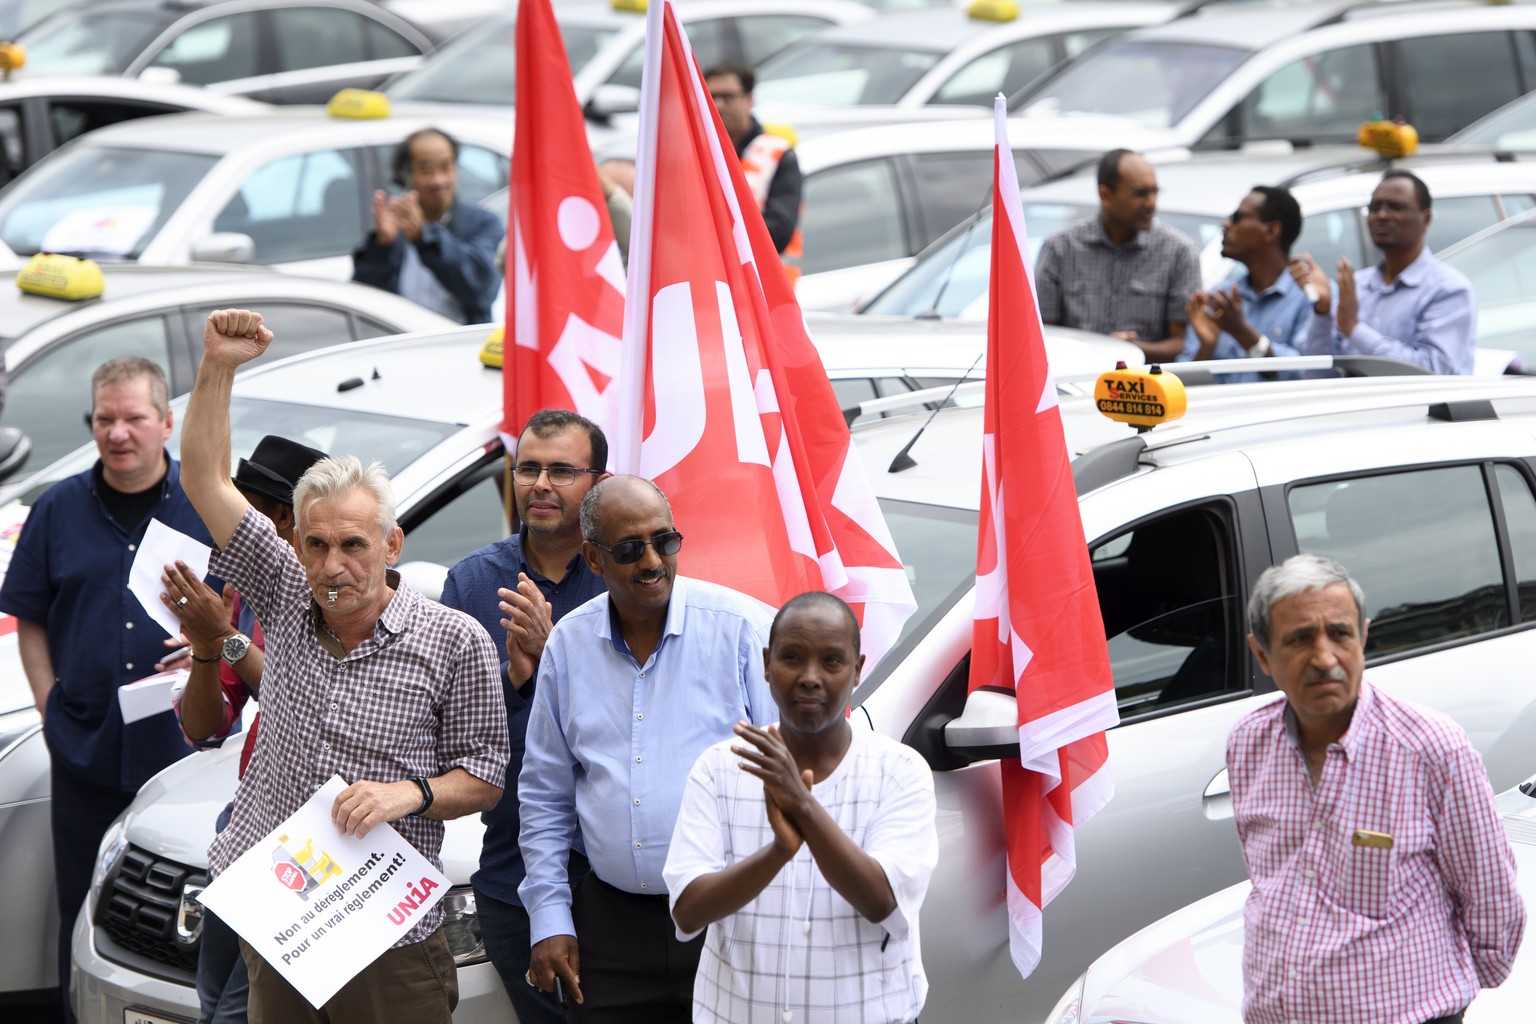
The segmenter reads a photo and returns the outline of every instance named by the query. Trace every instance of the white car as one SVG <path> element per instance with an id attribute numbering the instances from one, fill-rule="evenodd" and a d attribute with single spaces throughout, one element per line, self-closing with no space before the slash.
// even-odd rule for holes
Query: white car
<path id="1" fill-rule="evenodd" d="M 170 265 L 201 261 L 259 264 L 281 270 L 343 280 L 352 277 L 352 253 L 371 226 L 371 196 L 376 189 L 400 190 L 391 180 L 390 158 L 398 143 L 416 129 L 436 126 L 459 141 L 458 199 L 471 204 L 507 184 L 513 128 L 507 120 L 472 116 L 399 116 L 370 120 L 335 118 L 320 108 L 285 108 L 275 113 L 234 117 L 198 114 L 167 115 L 104 128 L 75 140 L 28 171 L 0 195 L 0 241 L 22 257 L 45 250 Z"/>
<path id="2" fill-rule="evenodd" d="M 1407 118 L 1424 142 L 1437 142 L 1535 86 L 1526 59 L 1536 27 L 1536 8 L 1405 0 L 1390 4 L 1208 4 L 1162 25 L 1129 31 L 1065 65 L 1016 96 L 1009 109 L 1028 116 L 1069 118 L 1113 140 L 1116 121 L 1130 120 L 1173 132 L 1181 143 L 1201 148 L 1236 149 L 1259 140 L 1289 141 L 1299 145 L 1351 142 L 1361 122 L 1380 116 Z"/>
<path id="3" fill-rule="evenodd" d="M 1243 909 L 1251 885 L 1245 881 L 1214 894 L 1153 923 L 1105 952 L 1068 988 L 1044 1024 L 1113 1024 L 1130 1021 L 1164 1024 L 1241 1024 Z M 1529 928 L 1507 979 L 1499 988 L 1481 990 L 1464 1016 L 1468 1024 L 1505 1024 L 1528 1019 L 1536 996 L 1536 942 L 1530 941 Z M 1523 787 L 1510 789 L 1499 796 L 1498 807 L 1516 860 L 1518 889 L 1528 908 L 1536 908 L 1536 787 Z"/>
<path id="4" fill-rule="evenodd" d="M 994 96 L 1015 94 L 1034 80 L 1124 29 L 1162 23 L 1179 12 L 1178 4 L 1143 2 L 1076 2 L 1005 7 L 997 4 L 939 7 L 886 15 L 871 23 L 823 30 L 781 51 L 762 65 L 755 91 L 756 102 L 777 118 L 776 108 L 884 106 L 917 109 L 930 105 L 991 107 Z"/>
<path id="5" fill-rule="evenodd" d="M 107 125 L 153 115 L 195 111 L 229 114 L 258 113 L 270 109 L 268 105 L 244 97 L 220 95 L 195 86 L 102 76 L 73 76 L 41 77 L 14 74 L 0 85 L 0 186 L 60 146 L 81 134 Z"/>
<path id="6" fill-rule="evenodd" d="M 1466 275 L 1472 284 L 1478 312 L 1477 328 L 1479 345 L 1513 351 L 1518 355 L 1520 367 L 1528 372 L 1536 369 L 1536 296 L 1536 209 L 1528 211 L 1471 235 L 1440 253 L 1441 260 Z"/>
<path id="7" fill-rule="evenodd" d="M 159 0 L 116 0 L 64 10 L 23 32 L 17 39 L 27 50 L 31 73 L 59 75 L 105 74 L 177 82 L 278 103 L 321 103 L 343 87 L 371 88 L 392 75 L 413 68 L 436 46 L 427 35 L 380 4 L 361 0 Z"/>

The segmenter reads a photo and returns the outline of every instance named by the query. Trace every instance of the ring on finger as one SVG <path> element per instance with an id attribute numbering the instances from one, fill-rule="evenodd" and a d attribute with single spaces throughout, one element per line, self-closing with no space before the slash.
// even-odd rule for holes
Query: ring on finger
<path id="1" fill-rule="evenodd" d="M 175 603 L 177 607 L 185 606 L 188 602 L 187 596 L 183 595 L 177 599 Z"/>
<path id="2" fill-rule="evenodd" d="M 525 979 L 528 985 L 532 987 L 537 987 L 532 975 L 531 968 L 525 972 Z"/>

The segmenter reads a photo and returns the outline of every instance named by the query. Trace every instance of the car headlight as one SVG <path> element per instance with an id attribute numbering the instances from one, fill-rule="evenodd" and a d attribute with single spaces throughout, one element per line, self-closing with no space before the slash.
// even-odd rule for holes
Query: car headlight
<path id="1" fill-rule="evenodd" d="M 479 926 L 473 890 L 465 886 L 451 889 L 441 902 L 446 912 L 442 928 L 449 945 L 456 967 L 465 967 L 486 962 L 488 958 Z"/>
<path id="2" fill-rule="evenodd" d="M 115 871 L 120 860 L 127 847 L 125 817 L 119 817 L 108 828 L 98 849 L 98 855 L 92 877 L 87 905 L 94 912 L 102 886 L 107 878 Z"/>
<path id="3" fill-rule="evenodd" d="M 1045 1024 L 1079 1024 L 1083 1017 L 1083 1001 L 1087 977 L 1086 972 L 1074 981 L 1045 1019 Z"/>

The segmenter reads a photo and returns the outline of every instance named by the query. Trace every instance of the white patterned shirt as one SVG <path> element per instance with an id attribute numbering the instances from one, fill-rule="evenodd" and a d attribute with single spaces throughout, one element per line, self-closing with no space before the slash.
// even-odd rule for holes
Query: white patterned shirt
<path id="1" fill-rule="evenodd" d="M 474 618 L 421 597 L 391 572 L 395 593 L 370 637 L 343 656 L 339 642 L 322 620 L 293 547 L 277 537 L 270 520 L 249 508 L 229 543 L 209 561 L 214 573 L 233 583 L 265 627 L 266 648 L 261 691 L 262 721 L 254 753 L 238 790 L 230 822 L 208 850 L 212 878 L 289 817 L 334 773 L 348 781 L 397 782 L 415 775 L 434 778 L 457 767 L 497 786 L 503 778 L 510 749 L 496 647 Z M 440 871 L 444 822 L 408 816 L 390 824 Z M 445 911 L 440 901 L 395 946 L 421 942 L 440 926 Z"/>
<path id="2" fill-rule="evenodd" d="M 852 742 L 841 763 L 811 791 L 844 832 L 883 867 L 896 901 L 896 909 L 884 922 L 869 922 L 827 884 L 806 845 L 758 896 L 735 914 L 709 925 L 695 981 L 693 1015 L 694 1024 L 780 1024 L 783 1010 L 793 1011 L 793 1024 L 886 1024 L 916 1020 L 929 988 L 921 963 L 918 915 L 938 856 L 933 775 L 919 754 L 898 742 L 855 726 Z M 675 898 L 700 876 L 723 869 L 772 842 L 762 782 L 739 768 L 729 740 L 705 750 L 690 773 L 664 871 L 668 890 Z M 680 940 L 694 937 L 678 930 Z"/>
<path id="3" fill-rule="evenodd" d="M 1329 749 L 1315 790 L 1284 699 L 1265 705 L 1239 720 L 1229 740 L 1227 756 L 1235 821 L 1253 886 L 1244 910 L 1243 1015 L 1246 1024 L 1417 1024 L 1463 1010 L 1481 987 L 1495 987 L 1508 976 L 1523 931 L 1525 910 L 1515 883 L 1514 860 L 1481 759 L 1458 725 L 1391 697 L 1362 680 L 1351 725 Z"/>

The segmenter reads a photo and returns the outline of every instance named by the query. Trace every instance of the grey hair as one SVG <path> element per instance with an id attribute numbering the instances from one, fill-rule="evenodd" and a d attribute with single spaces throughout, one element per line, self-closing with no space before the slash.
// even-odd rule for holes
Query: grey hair
<path id="1" fill-rule="evenodd" d="M 580 526 L 583 539 L 593 543 L 600 543 L 601 532 L 599 518 L 599 510 L 600 496 L 605 487 L 612 482 L 623 480 L 637 480 L 650 486 L 661 499 L 666 510 L 669 521 L 673 519 L 670 504 L 661 488 L 652 481 L 642 477 L 622 475 L 617 475 L 606 478 L 595 485 L 584 497 L 580 509 Z"/>
<path id="2" fill-rule="evenodd" d="M 397 526 L 394 496 L 388 476 L 381 462 L 375 461 L 365 467 L 356 456 L 346 455 L 321 459 L 305 472 L 294 489 L 293 504 L 297 521 L 302 524 L 308 507 L 318 501 L 335 498 L 357 490 L 363 490 L 374 496 L 378 509 L 378 522 L 382 537 L 387 538 Z"/>
<path id="3" fill-rule="evenodd" d="M 1342 564 L 1320 555 L 1309 553 L 1300 553 L 1266 569 L 1256 582 L 1248 603 L 1247 614 L 1249 630 L 1260 648 L 1268 653 L 1270 646 L 1271 613 L 1275 604 L 1287 598 L 1341 584 L 1348 588 L 1357 609 L 1358 625 L 1363 628 L 1365 619 L 1365 596 L 1363 590 Z"/>

